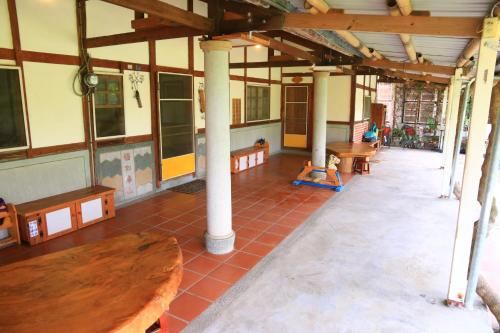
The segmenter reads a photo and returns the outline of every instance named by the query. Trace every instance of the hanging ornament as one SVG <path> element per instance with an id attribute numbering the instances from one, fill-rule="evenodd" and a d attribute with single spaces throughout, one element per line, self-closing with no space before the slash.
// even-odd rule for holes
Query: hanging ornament
<path id="1" fill-rule="evenodd" d="M 129 75 L 129 81 L 131 82 L 131 86 L 134 96 L 134 97 L 137 101 L 139 109 L 140 108 L 142 108 L 142 103 L 138 86 L 140 84 L 144 81 L 144 75 L 136 71 L 135 71 L 130 74 Z"/>

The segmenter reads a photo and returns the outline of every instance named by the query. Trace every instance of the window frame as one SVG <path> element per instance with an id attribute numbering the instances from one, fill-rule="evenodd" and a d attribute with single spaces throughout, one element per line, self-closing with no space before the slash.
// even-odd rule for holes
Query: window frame
<path id="1" fill-rule="evenodd" d="M 297 134 L 300 135 L 304 135 L 307 137 L 309 134 L 309 115 L 310 111 L 311 111 L 309 107 L 310 105 L 310 99 L 309 101 L 310 95 L 309 96 L 310 90 L 310 86 L 306 84 L 296 84 L 292 85 L 286 85 L 285 84 L 284 89 L 283 122 L 284 126 L 283 131 L 284 134 L 296 134 L 294 133 L 287 133 L 286 130 L 286 121 L 287 105 L 285 104 L 306 104 L 307 109 L 305 125 L 305 134 Z M 307 93 L 306 96 L 306 102 L 287 102 L 287 90 L 289 87 L 296 88 L 306 88 Z"/>
<path id="2" fill-rule="evenodd" d="M 438 89 L 434 89 L 433 92 L 434 100 L 430 101 L 422 100 L 422 94 L 425 90 L 418 91 L 418 98 L 415 100 L 407 100 L 407 89 L 405 89 L 404 94 L 403 106 L 402 119 L 402 124 L 426 125 L 427 121 L 420 121 L 421 111 L 421 102 L 428 103 L 433 103 L 434 105 L 433 115 L 436 116 L 438 113 L 439 101 L 440 93 Z M 416 103 L 417 105 L 415 117 L 415 121 L 405 121 L 407 107 L 406 109 L 407 103 Z"/>
<path id="3" fill-rule="evenodd" d="M 22 72 L 22 68 L 19 66 L 0 65 L 0 69 L 17 70 L 19 78 L 19 85 L 21 97 L 22 110 L 23 116 L 23 120 L 25 132 L 26 145 L 22 146 L 7 148 L 0 148 L 0 153 L 7 152 L 11 152 L 25 150 L 29 149 L 30 145 L 31 145 L 29 133 L 26 105 L 25 98 L 25 90 L 23 77 Z"/>
<path id="4" fill-rule="evenodd" d="M 265 84 L 249 84 L 247 83 L 245 87 L 245 123 L 252 123 L 265 122 L 271 120 L 271 85 Z M 268 88 L 269 92 L 269 118 L 265 119 L 252 120 L 248 120 L 248 104 L 249 106 L 248 99 L 248 87 Z"/>
<path id="5" fill-rule="evenodd" d="M 124 73 L 108 72 L 94 72 L 99 76 L 121 76 L 122 99 L 123 103 L 122 107 L 123 107 L 124 134 L 111 136 L 101 137 L 97 137 L 96 116 L 95 90 L 92 93 L 92 102 L 93 118 L 93 122 L 94 128 L 93 133 L 95 141 L 103 141 L 124 138 L 127 136 L 126 121 L 126 104 L 125 100 L 124 77 Z"/>
<path id="6" fill-rule="evenodd" d="M 157 86 L 158 84 L 157 97 L 158 126 L 159 142 L 159 153 L 160 161 L 188 155 L 193 154 L 196 156 L 196 142 L 195 123 L 196 119 L 195 110 L 194 79 L 194 75 L 190 74 L 179 73 L 171 72 L 165 72 L 157 71 Z M 162 145 L 162 138 L 161 113 L 161 100 L 166 101 L 191 101 L 192 130 L 193 135 L 192 146 L 192 152 L 187 154 L 179 155 L 172 157 L 163 158 Z M 191 77 L 191 81 L 192 85 L 191 90 L 191 99 L 162 99 L 160 96 L 160 86 L 159 88 L 160 76 L 162 74 L 181 76 L 187 76 Z"/>

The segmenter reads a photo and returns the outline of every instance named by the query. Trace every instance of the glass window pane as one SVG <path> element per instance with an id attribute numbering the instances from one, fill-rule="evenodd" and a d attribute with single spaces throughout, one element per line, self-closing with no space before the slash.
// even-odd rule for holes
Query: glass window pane
<path id="1" fill-rule="evenodd" d="M 264 86 L 247 86 L 246 109 L 246 120 L 249 121 L 267 120 L 270 119 L 270 87 Z"/>
<path id="2" fill-rule="evenodd" d="M 3 149 L 27 146 L 23 111 L 21 87 L 19 77 L 19 71 L 16 69 L 0 69 L 0 149 Z"/>
<path id="3" fill-rule="evenodd" d="M 108 107 L 102 108 L 96 107 L 95 110 L 96 134 L 99 138 L 103 137 L 118 136 L 125 134 L 125 129 L 124 112 L 122 107 L 112 108 Z"/>
<path id="4" fill-rule="evenodd" d="M 112 75 L 99 75 L 99 83 L 95 90 L 94 96 L 96 132 L 96 137 L 100 138 L 125 135 L 125 120 L 123 104 L 122 79 L 122 76 Z"/>
<path id="5" fill-rule="evenodd" d="M 416 122 L 417 113 L 418 103 L 416 102 L 405 102 L 404 105 L 404 117 L 403 121 L 406 122 Z"/>
<path id="6" fill-rule="evenodd" d="M 171 157 L 180 156 L 194 152 L 193 145 L 194 132 L 193 128 L 192 105 L 192 101 L 160 101 L 160 117 L 162 141 L 162 158 L 165 159 Z"/>
<path id="7" fill-rule="evenodd" d="M 436 103 L 432 102 L 421 102 L 420 107 L 419 118 L 419 122 L 423 123 L 427 123 L 428 118 L 433 118 L 435 113 L 436 105 Z"/>
<path id="8" fill-rule="evenodd" d="M 159 86 L 160 94 L 160 99 L 192 99 L 192 76 L 169 74 L 160 74 Z"/>

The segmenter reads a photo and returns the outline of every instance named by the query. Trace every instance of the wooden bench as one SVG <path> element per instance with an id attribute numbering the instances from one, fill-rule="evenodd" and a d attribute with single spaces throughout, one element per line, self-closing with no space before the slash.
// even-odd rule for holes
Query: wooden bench
<path id="1" fill-rule="evenodd" d="M 231 152 L 231 173 L 238 173 L 253 167 L 264 164 L 267 161 L 269 153 L 269 145 L 267 142 L 263 145 L 255 144 L 254 146 L 241 149 L 237 150 Z"/>
<path id="2" fill-rule="evenodd" d="M 95 223 L 111 218 L 115 216 L 114 195 L 115 189 L 108 187 L 98 185 L 93 187 L 86 188 L 29 202 L 21 204 L 16 206 L 21 236 L 22 240 L 32 245 L 36 244 L 64 235 L 68 233 Z"/>
<path id="3" fill-rule="evenodd" d="M 158 234 L 143 233 L 124 235 L 98 242 L 22 261 L 0 267 L 0 289 L 2 293 L 0 300 L 0 332 L 32 333 L 37 332 L 54 332 L 133 333 L 144 332 L 160 318 L 161 332 L 167 332 L 165 312 L 176 295 L 182 276 L 182 254 L 175 238 Z"/>
<path id="4" fill-rule="evenodd" d="M 342 142 L 332 142 L 327 144 L 326 148 L 328 152 L 333 154 L 338 157 L 341 161 L 338 167 L 338 171 L 345 173 L 353 173 L 353 159 L 356 157 L 363 157 L 368 159 L 375 155 L 378 150 L 371 145 L 374 143 L 368 143 L 360 142 L 362 143 Z"/>

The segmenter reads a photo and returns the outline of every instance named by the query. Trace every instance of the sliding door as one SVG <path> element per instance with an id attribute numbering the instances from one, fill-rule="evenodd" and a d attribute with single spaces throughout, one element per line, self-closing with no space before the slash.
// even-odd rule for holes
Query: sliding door
<path id="1" fill-rule="evenodd" d="M 195 172 L 194 135 L 193 102 L 193 87 L 192 76 L 186 75 L 163 73 L 159 73 L 159 118 L 160 122 L 162 173 L 162 180 L 166 180 Z"/>
<path id="2" fill-rule="evenodd" d="M 309 86 L 298 86 L 294 85 L 292 86 L 285 86 L 284 111 L 284 127 L 283 135 L 284 133 L 283 143 L 284 147 L 297 148 L 307 148 L 308 144 L 308 129 L 309 107 Z"/>

